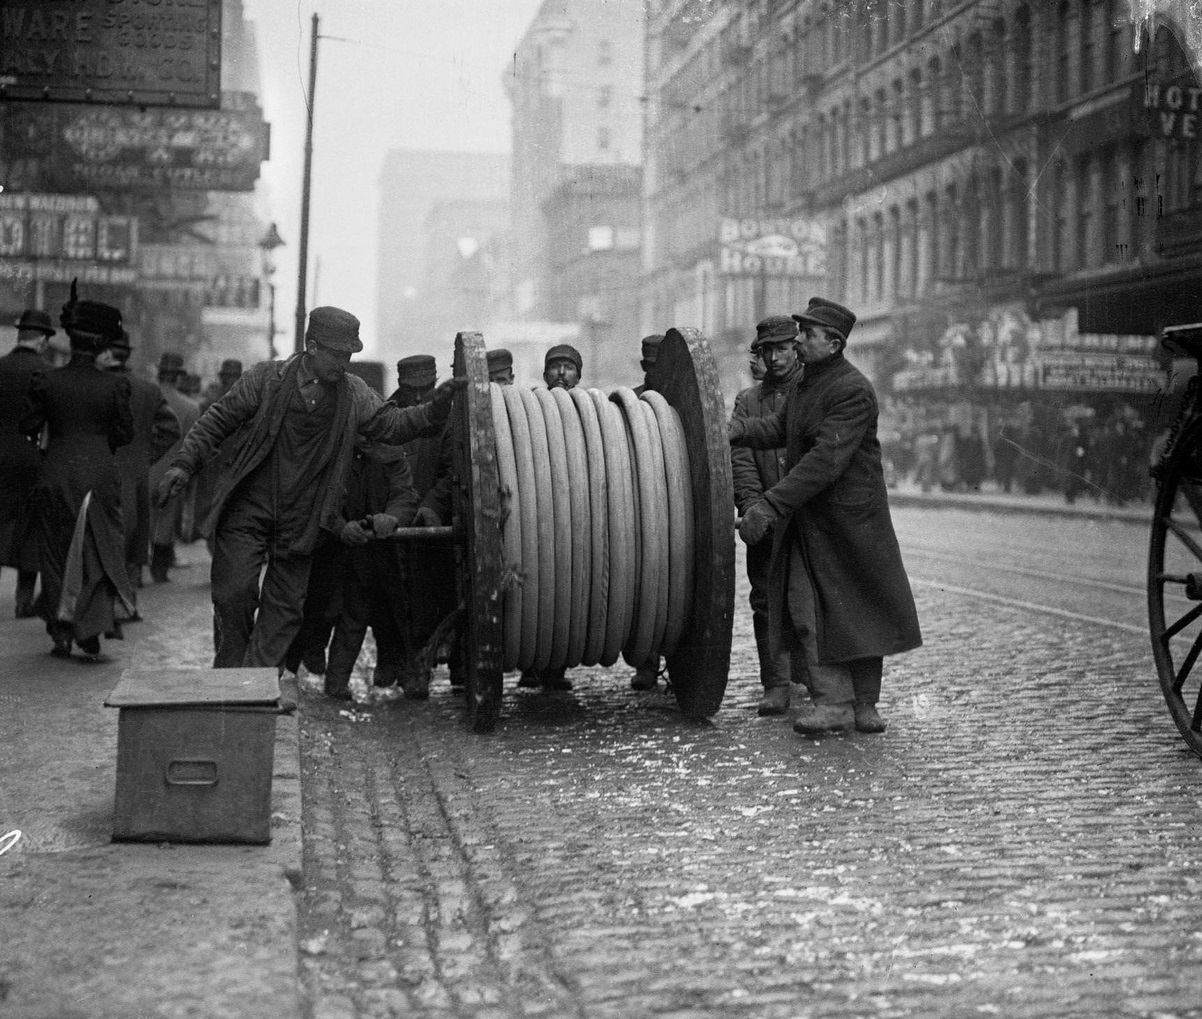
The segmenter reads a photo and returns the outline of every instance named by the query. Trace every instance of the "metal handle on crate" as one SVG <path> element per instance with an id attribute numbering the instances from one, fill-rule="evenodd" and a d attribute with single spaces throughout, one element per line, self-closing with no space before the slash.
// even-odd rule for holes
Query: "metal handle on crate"
<path id="1" fill-rule="evenodd" d="M 216 760 L 201 758 L 182 758 L 169 761 L 165 770 L 165 780 L 168 785 L 181 786 L 215 786 L 218 782 L 218 766 Z"/>

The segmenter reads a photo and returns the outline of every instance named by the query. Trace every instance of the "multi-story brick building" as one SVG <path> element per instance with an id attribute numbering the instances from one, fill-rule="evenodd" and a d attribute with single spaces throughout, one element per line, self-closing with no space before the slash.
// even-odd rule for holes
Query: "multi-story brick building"
<path id="1" fill-rule="evenodd" d="M 1168 8 L 1136 26 L 1122 0 L 1068 0 L 1064 2 L 890 0 L 832 3 L 821 0 L 760 0 L 714 9 L 695 0 L 656 4 L 648 22 L 649 86 L 644 322 L 697 321 L 715 337 L 727 365 L 739 367 L 752 324 L 761 314 L 798 309 L 815 290 L 848 303 L 860 315 L 852 352 L 898 409 L 942 427 L 975 423 L 989 434 L 1011 413 L 1050 423 L 1067 404 L 1104 416 L 1138 411 L 1160 384 L 1153 333 L 1167 322 L 1202 319 L 1202 187 L 1193 110 L 1199 94 L 1188 51 L 1190 26 Z M 725 216 L 744 222 L 734 258 L 718 234 Z"/>

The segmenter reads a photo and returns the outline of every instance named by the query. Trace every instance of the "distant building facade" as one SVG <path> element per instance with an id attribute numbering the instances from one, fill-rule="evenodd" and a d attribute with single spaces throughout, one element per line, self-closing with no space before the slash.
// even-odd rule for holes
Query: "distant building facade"
<path id="1" fill-rule="evenodd" d="M 640 4 L 600 4 L 592 0 L 545 0 L 521 39 L 503 80 L 512 106 L 511 277 L 508 319 L 555 322 L 577 326 L 588 378 L 599 383 L 624 380 L 637 370 L 638 325 L 635 292 L 639 272 L 642 127 L 643 24 Z"/>
<path id="2" fill-rule="evenodd" d="M 378 354 L 387 361 L 418 353 L 430 353 L 442 358 L 442 348 L 449 351 L 457 330 L 481 327 L 474 310 L 459 306 L 463 296 L 452 277 L 457 268 L 455 261 L 444 261 L 450 251 L 458 251 L 458 240 L 472 236 L 481 247 L 494 244 L 498 211 L 508 206 L 510 158 L 502 154 L 463 151 L 393 150 L 386 155 L 379 179 L 380 194 L 377 292 Z"/>

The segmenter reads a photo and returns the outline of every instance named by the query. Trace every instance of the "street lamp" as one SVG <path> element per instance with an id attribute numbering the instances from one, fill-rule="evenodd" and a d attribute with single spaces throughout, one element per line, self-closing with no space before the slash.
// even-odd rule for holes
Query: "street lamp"
<path id="1" fill-rule="evenodd" d="M 262 253 L 263 280 L 267 289 L 268 303 L 268 351 L 270 360 L 277 356 L 274 340 L 277 331 L 275 324 L 275 285 L 272 278 L 275 270 L 273 251 L 285 243 L 279 234 L 276 224 L 272 221 L 267 232 L 258 244 Z"/>

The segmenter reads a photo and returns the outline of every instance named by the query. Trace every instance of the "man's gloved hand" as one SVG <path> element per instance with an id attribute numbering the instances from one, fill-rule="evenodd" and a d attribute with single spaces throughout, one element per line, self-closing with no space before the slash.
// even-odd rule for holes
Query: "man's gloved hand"
<path id="1" fill-rule="evenodd" d="M 171 467 L 163 474 L 156 488 L 156 502 L 159 507 L 163 507 L 186 487 L 190 479 L 190 473 L 181 467 Z"/>
<path id="2" fill-rule="evenodd" d="M 757 545 L 762 540 L 778 517 L 777 511 L 765 500 L 760 500 L 747 508 L 742 516 L 739 531 L 741 539 L 749 546 Z"/>
<path id="3" fill-rule="evenodd" d="M 467 386 L 467 377 L 452 377 L 439 385 L 435 390 L 429 404 L 430 415 L 434 422 L 439 425 L 445 422 L 450 413 L 455 395 Z"/>
<path id="4" fill-rule="evenodd" d="M 366 544 L 370 539 L 370 534 L 361 526 L 360 522 L 356 520 L 346 522 L 343 527 L 340 534 L 341 542 L 352 545 L 359 545 Z"/>
<path id="5" fill-rule="evenodd" d="M 414 517 L 413 526 L 420 527 L 437 527 L 442 525 L 441 519 L 436 511 L 430 507 L 426 506 L 420 506 Z"/>
<path id="6" fill-rule="evenodd" d="M 398 518 L 386 513 L 376 513 L 371 516 L 372 528 L 375 537 L 380 539 L 390 537 L 400 524 Z"/>
<path id="7" fill-rule="evenodd" d="M 742 419 L 737 419 L 729 421 L 728 428 L 728 442 L 733 445 L 738 445 L 744 437 L 745 431 L 744 423 Z"/>

